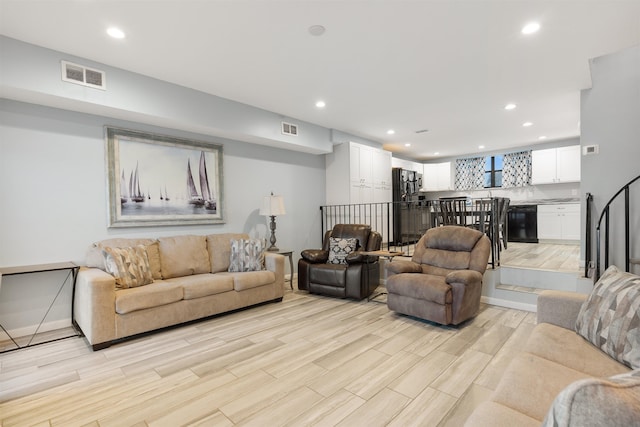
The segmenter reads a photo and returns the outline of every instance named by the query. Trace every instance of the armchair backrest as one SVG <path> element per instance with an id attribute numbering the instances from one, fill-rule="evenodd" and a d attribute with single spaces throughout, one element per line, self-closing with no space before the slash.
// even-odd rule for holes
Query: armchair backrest
<path id="1" fill-rule="evenodd" d="M 358 238 L 359 248 L 366 250 L 375 250 L 379 249 L 379 243 L 374 242 L 375 239 L 370 237 L 373 233 L 377 234 L 376 232 L 372 232 L 370 225 L 358 224 L 336 224 L 333 229 L 325 233 L 323 244 L 323 250 L 329 250 L 329 237 L 340 238 Z"/>
<path id="2" fill-rule="evenodd" d="M 429 229 L 422 237 L 417 244 L 412 258 L 413 262 L 421 264 L 423 273 L 439 275 L 445 275 L 454 270 L 474 270 L 483 274 L 487 267 L 488 258 L 491 250 L 491 242 L 485 234 L 477 230 L 459 226 L 444 226 Z"/>

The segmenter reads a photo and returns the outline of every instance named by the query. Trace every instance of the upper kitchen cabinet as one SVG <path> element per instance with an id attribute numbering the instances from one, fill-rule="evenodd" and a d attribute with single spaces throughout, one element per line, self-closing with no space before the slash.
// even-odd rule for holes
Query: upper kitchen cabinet
<path id="1" fill-rule="evenodd" d="M 442 191 L 453 190 L 451 167 L 451 162 L 445 162 L 441 163 L 424 163 L 423 183 L 422 190 L 425 191 Z"/>
<path id="2" fill-rule="evenodd" d="M 532 151 L 532 184 L 546 184 L 570 182 L 580 182 L 580 145 L 570 146 L 539 150 Z"/>
<path id="3" fill-rule="evenodd" d="M 328 205 L 361 203 L 388 202 L 392 201 L 391 169 L 391 153 L 378 148 L 352 142 L 335 145 L 332 154 L 326 155 L 326 200 Z"/>

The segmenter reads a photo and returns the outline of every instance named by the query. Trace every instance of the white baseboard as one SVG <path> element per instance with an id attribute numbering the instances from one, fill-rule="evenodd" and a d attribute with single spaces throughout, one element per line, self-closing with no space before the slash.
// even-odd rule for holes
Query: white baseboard
<path id="1" fill-rule="evenodd" d="M 71 318 L 42 323 L 37 333 L 42 333 L 54 330 L 66 328 L 71 326 Z M 14 338 L 23 337 L 33 335 L 39 325 L 31 325 L 23 327 L 9 330 L 8 329 L 8 333 Z"/>
<path id="2" fill-rule="evenodd" d="M 491 297 L 481 296 L 481 302 L 492 305 L 508 308 L 526 311 L 533 312 L 537 312 L 537 306 L 534 304 L 529 304 Z"/>

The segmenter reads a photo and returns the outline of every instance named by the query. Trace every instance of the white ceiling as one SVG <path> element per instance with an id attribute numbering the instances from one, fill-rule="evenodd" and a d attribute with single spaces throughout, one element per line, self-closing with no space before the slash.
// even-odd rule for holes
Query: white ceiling
<path id="1" fill-rule="evenodd" d="M 525 1 L 511 0 L 367 1 L 345 0 L 244 0 L 222 1 L 191 0 L 137 1 L 94 0 L 0 0 L 0 32 L 7 36 L 146 75 L 383 143 L 385 148 L 411 158 L 426 159 L 473 153 L 482 145 L 489 151 L 539 143 L 541 134 L 548 140 L 579 136 L 580 90 L 590 87 L 589 60 L 640 43 L 640 0 L 615 1 L 541 0 Z M 537 34 L 528 37 L 519 33 L 523 25 L 535 19 L 543 26 Z M 113 24 L 127 33 L 125 40 L 111 39 L 104 31 Z M 323 36 L 312 36 L 307 28 L 317 24 L 327 28 Z M 511 112 L 502 107 L 511 101 L 519 106 Z M 314 105 L 320 98 L 328 104 L 321 110 Z M 522 127 L 524 121 L 532 121 L 534 126 Z M 388 128 L 397 131 L 387 136 Z M 425 128 L 430 132 L 415 134 Z"/>

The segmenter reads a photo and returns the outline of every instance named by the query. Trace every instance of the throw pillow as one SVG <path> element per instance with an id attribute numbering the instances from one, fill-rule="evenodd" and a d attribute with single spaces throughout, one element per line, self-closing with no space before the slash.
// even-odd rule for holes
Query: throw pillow
<path id="1" fill-rule="evenodd" d="M 557 395 L 543 423 L 543 427 L 561 427 L 580 426 L 584 427 L 609 426 L 629 426 L 638 424 L 638 414 L 640 410 L 640 370 L 607 378 L 590 378 L 576 381 L 568 386 Z"/>
<path id="2" fill-rule="evenodd" d="M 640 369 L 640 276 L 620 271 L 614 266 L 610 266 L 604 273 L 595 285 L 590 295 L 583 304 L 577 318 L 575 329 L 577 333 L 610 356 L 633 369 Z"/>
<path id="3" fill-rule="evenodd" d="M 338 238 L 330 237 L 329 246 L 329 251 L 328 264 L 347 264 L 346 259 L 347 255 L 356 250 L 358 242 L 357 238 Z"/>
<path id="4" fill-rule="evenodd" d="M 153 277 L 146 248 L 142 245 L 138 245 L 134 247 L 119 248 L 107 247 L 103 248 L 103 253 L 106 271 L 115 277 L 116 288 L 124 289 L 141 286 L 153 283 Z"/>
<path id="5" fill-rule="evenodd" d="M 264 270 L 264 258 L 265 244 L 264 240 L 256 239 L 231 239 L 231 245 L 230 264 L 228 270 L 230 272 L 236 272 L 257 271 Z"/>

